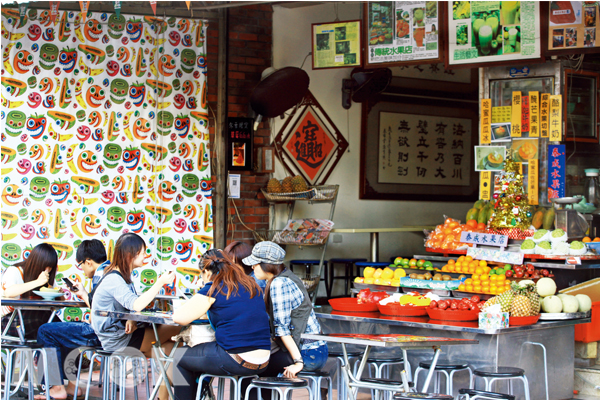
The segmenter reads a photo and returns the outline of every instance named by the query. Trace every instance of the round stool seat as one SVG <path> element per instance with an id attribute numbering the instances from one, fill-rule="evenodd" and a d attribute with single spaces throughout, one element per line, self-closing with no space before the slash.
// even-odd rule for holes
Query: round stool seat
<path id="1" fill-rule="evenodd" d="M 453 400 L 454 398 L 453 396 L 442 394 L 418 393 L 396 393 L 393 398 L 396 400 L 408 400 L 421 399 L 442 400 Z"/>
<path id="2" fill-rule="evenodd" d="M 97 349 L 99 350 L 96 350 L 96 353 L 101 356 L 108 357 L 112 356 L 113 354 L 113 352 L 107 351 L 101 349 Z"/>
<path id="3" fill-rule="evenodd" d="M 290 264 L 295 265 L 295 264 L 304 265 L 318 265 L 320 262 L 320 260 L 292 260 L 291 259 Z M 328 261 L 324 260 L 324 264 L 325 263 Z"/>
<path id="4" fill-rule="evenodd" d="M 378 378 L 365 377 L 361 378 L 362 383 L 363 382 L 379 384 L 392 385 L 400 385 L 403 383 L 400 381 L 391 379 L 383 378 Z M 409 383 L 410 387 L 412 383 Z"/>
<path id="5" fill-rule="evenodd" d="M 464 369 L 468 368 L 468 364 L 464 363 L 464 364 L 439 363 L 438 363 L 437 363 L 435 367 L 435 370 L 443 370 L 448 371 Z M 426 369 L 430 369 L 431 367 L 431 361 L 423 361 L 419 363 L 419 367 Z"/>
<path id="6" fill-rule="evenodd" d="M 328 353 L 328 357 L 330 358 L 334 358 L 338 357 L 343 358 L 343 352 L 329 351 Z M 348 357 L 358 357 L 362 355 L 362 353 L 360 352 L 347 352 Z"/>
<path id="7" fill-rule="evenodd" d="M 326 377 L 330 376 L 329 372 L 323 371 L 302 371 L 297 375 L 301 376 L 320 377 Z"/>
<path id="8" fill-rule="evenodd" d="M 511 367 L 487 367 L 483 368 L 475 369 L 474 374 L 481 377 L 503 378 L 514 377 L 521 377 L 525 375 L 525 371 L 523 369 Z"/>
<path id="9" fill-rule="evenodd" d="M 369 357 L 366 362 L 373 363 L 399 363 L 404 361 L 402 357 L 389 358 L 385 358 L 374 356 L 373 357 Z"/>
<path id="10" fill-rule="evenodd" d="M 333 258 L 328 261 L 331 263 L 348 263 L 361 262 L 365 262 L 368 260 L 364 258 Z"/>
<path id="11" fill-rule="evenodd" d="M 254 386 L 266 388 L 277 387 L 301 387 L 308 386 L 308 382 L 303 379 L 294 378 L 276 377 L 262 377 L 251 380 Z"/>
<path id="12" fill-rule="evenodd" d="M 385 267 L 389 266 L 389 263 L 383 262 L 357 262 L 356 265 L 360 267 Z"/>
<path id="13" fill-rule="evenodd" d="M 9 349 L 38 349 L 43 348 L 45 347 L 41 344 L 36 342 L 18 343 L 15 342 L 14 344 L 9 342 L 10 343 L 4 343 L 3 342 L 2 347 Z"/>
<path id="14" fill-rule="evenodd" d="M 472 389 L 459 389 L 459 394 L 463 395 L 466 394 L 470 396 L 475 396 L 477 395 L 489 398 L 501 400 L 515 400 L 515 396 L 511 395 L 484 391 Z"/>

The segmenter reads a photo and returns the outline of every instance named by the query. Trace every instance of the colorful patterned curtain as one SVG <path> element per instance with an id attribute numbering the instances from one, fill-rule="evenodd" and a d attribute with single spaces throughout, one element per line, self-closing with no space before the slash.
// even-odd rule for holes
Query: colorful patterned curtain
<path id="1" fill-rule="evenodd" d="M 148 245 L 146 267 L 133 273 L 139 290 L 150 286 L 163 270 L 177 270 L 177 282 L 166 294 L 194 288 L 199 278 L 195 272 L 199 256 L 212 245 L 212 215 L 206 84 L 206 23 L 199 20 L 129 16 L 103 13 L 90 13 L 84 18 L 80 12 L 60 11 L 54 23 L 48 11 L 29 10 L 25 18 L 20 19 L 17 10 L 3 8 L 1 12 L 3 68 L 2 72 L 1 145 L 2 169 L 2 236 L 1 261 L 3 269 L 25 258 L 34 246 L 43 241 L 52 244 L 59 253 L 58 285 L 62 284 L 62 276 L 83 282 L 83 272 L 76 268 L 74 252 L 81 240 L 96 238 L 102 240 L 110 252 L 121 233 L 131 231 L 140 234 Z M 86 318 L 80 314 L 68 318 Z"/>

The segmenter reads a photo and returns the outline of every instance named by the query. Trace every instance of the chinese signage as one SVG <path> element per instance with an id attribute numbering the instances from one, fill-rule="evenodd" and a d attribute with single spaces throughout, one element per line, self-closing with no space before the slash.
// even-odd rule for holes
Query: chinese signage
<path id="1" fill-rule="evenodd" d="M 548 145 L 548 199 L 565 197 L 565 168 L 566 164 L 565 149 L 565 145 Z"/>
<path id="2" fill-rule="evenodd" d="M 483 200 L 490 200 L 491 198 L 490 194 L 491 180 L 491 172 L 489 171 L 483 171 L 481 172 L 480 173 L 480 194 L 479 198 Z"/>
<path id="3" fill-rule="evenodd" d="M 535 205 L 539 204 L 538 195 L 538 182 L 539 164 L 537 159 L 533 159 L 528 162 L 528 174 L 527 178 L 528 194 L 528 201 L 530 205 Z"/>
<path id="4" fill-rule="evenodd" d="M 228 145 L 227 143 L 228 167 L 229 170 L 252 170 L 253 166 L 252 161 L 253 147 L 253 119 L 249 118 L 228 118 L 227 133 Z"/>
<path id="5" fill-rule="evenodd" d="M 590 48 L 599 47 L 600 45 L 596 40 L 596 28 L 600 25 L 599 16 L 598 2 L 594 1 L 550 1 L 549 14 L 548 50 L 561 50 Z"/>
<path id="6" fill-rule="evenodd" d="M 544 93 L 541 95 L 540 112 L 540 129 L 541 137 L 549 137 L 549 129 L 550 107 L 550 93 Z"/>
<path id="7" fill-rule="evenodd" d="M 487 249 L 479 248 L 469 248 L 467 251 L 467 256 L 471 256 L 473 259 L 480 260 L 484 260 L 492 262 L 515 264 L 523 264 L 524 254 L 519 252 L 512 252 L 508 251 Z"/>
<path id="8" fill-rule="evenodd" d="M 529 92 L 529 96 L 530 110 L 529 109 L 530 118 L 529 137 L 539 137 L 539 92 L 535 91 Z"/>
<path id="9" fill-rule="evenodd" d="M 469 64 L 485 62 L 492 62 L 538 58 L 542 55 L 539 37 L 539 2 L 535 1 L 452 1 L 452 11 L 448 13 L 449 31 L 449 65 Z"/>
<path id="10" fill-rule="evenodd" d="M 490 234 L 485 233 L 467 232 L 463 231 L 461 234 L 460 241 L 462 243 L 471 243 L 475 245 L 482 245 L 491 246 L 506 247 L 508 240 L 508 236 L 504 235 Z"/>
<path id="11" fill-rule="evenodd" d="M 470 185 L 471 145 L 471 120 L 437 116 L 405 114 L 389 112 L 380 112 L 379 120 L 378 183 L 388 183 L 466 186 Z"/>
<path id="12" fill-rule="evenodd" d="M 552 141 L 557 141 L 557 142 L 562 140 L 562 95 L 550 95 L 550 106 L 549 129 L 549 140 Z"/>
<path id="13" fill-rule="evenodd" d="M 492 107 L 492 123 L 502 123 L 511 122 L 512 112 L 512 107 L 510 106 L 500 106 L 496 107 Z"/>
<path id="14" fill-rule="evenodd" d="M 521 104 L 522 97 L 520 91 L 512 92 L 512 102 L 511 133 L 511 137 L 521 137 L 522 110 L 522 102 Z"/>
<path id="15" fill-rule="evenodd" d="M 482 99 L 481 104 L 481 121 L 480 140 L 480 144 L 491 144 L 491 99 Z"/>
<path id="16" fill-rule="evenodd" d="M 521 132 L 529 132 L 530 130 L 530 111 L 529 96 L 522 96 L 521 126 Z"/>
<path id="17" fill-rule="evenodd" d="M 361 65 L 361 45 L 360 41 L 361 31 L 361 23 L 359 19 L 356 21 L 337 22 L 312 25 L 312 48 L 313 69 L 339 67 L 353 67 Z"/>
<path id="18" fill-rule="evenodd" d="M 398 2 L 389 1 L 385 2 L 367 2 L 367 17 L 368 60 L 369 64 L 426 60 L 434 60 L 439 58 L 439 32 L 438 9 L 439 5 L 437 1 L 426 1 Z"/>

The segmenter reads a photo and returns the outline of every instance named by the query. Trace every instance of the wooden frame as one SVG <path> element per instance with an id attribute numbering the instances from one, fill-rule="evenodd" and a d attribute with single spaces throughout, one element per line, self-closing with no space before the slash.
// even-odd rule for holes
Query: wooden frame
<path id="1" fill-rule="evenodd" d="M 479 190 L 478 175 L 474 170 L 474 157 L 472 157 L 468 169 L 470 173 L 469 186 L 459 186 L 424 184 L 378 183 L 379 156 L 379 117 L 381 112 L 398 112 L 419 115 L 430 115 L 451 118 L 463 118 L 471 120 L 471 144 L 478 143 L 478 109 L 476 104 L 453 102 L 451 107 L 444 101 L 430 101 L 424 100 L 400 101 L 396 98 L 383 95 L 371 102 L 363 102 L 362 111 L 360 173 L 359 199 L 390 200 L 465 201 L 472 201 L 477 199 Z M 465 151 L 472 152 L 472 147 Z"/>
<path id="2" fill-rule="evenodd" d="M 362 49 L 361 20 L 351 20 L 349 21 L 337 21 L 325 23 L 313 23 L 311 26 L 312 66 L 313 70 L 318 69 L 344 68 L 357 67 L 362 66 Z M 356 46 L 356 62 L 341 65 L 327 66 L 316 66 L 316 62 L 320 59 L 316 54 L 318 50 L 315 45 L 316 41 L 316 35 L 315 28 L 321 26 L 330 26 L 332 30 L 337 30 L 339 25 L 346 28 L 349 24 L 357 24 L 356 30 L 358 43 L 350 44 L 350 47 Z M 334 45 L 338 45 L 337 44 L 334 39 Z M 337 48 L 334 53 L 337 54 Z M 344 62 L 345 60 L 345 53 L 344 55 Z M 335 36 L 338 33 L 334 33 Z"/>
<path id="3" fill-rule="evenodd" d="M 478 68 L 500 66 L 512 66 L 522 64 L 532 64 L 545 62 L 543 42 L 540 46 L 540 56 L 532 58 L 523 58 L 521 57 L 503 61 L 504 60 L 494 61 L 479 61 L 471 63 L 466 63 L 456 64 L 451 62 L 450 52 L 453 50 L 450 43 L 451 29 L 449 21 L 452 16 L 452 11 L 448 9 L 446 32 L 447 33 L 446 40 L 447 44 L 445 47 L 445 62 L 446 68 L 458 69 L 459 68 Z M 535 3 L 538 4 L 538 19 L 540 22 L 540 28 L 542 25 L 542 12 L 538 2 Z M 477 58 L 473 60 L 481 60 L 481 58 Z"/>
<path id="4" fill-rule="evenodd" d="M 226 132 L 227 136 L 227 146 L 226 150 L 227 158 L 227 170 L 232 171 L 249 171 L 253 170 L 253 158 L 254 154 L 253 143 L 254 134 L 253 123 L 253 118 L 228 117 L 227 122 Z"/>
<path id="5" fill-rule="evenodd" d="M 364 60 L 363 64 L 365 69 L 383 68 L 396 66 L 411 65 L 418 65 L 444 63 L 445 61 L 447 37 L 447 17 L 448 7 L 447 2 L 441 1 L 437 1 L 438 39 L 438 57 L 434 58 L 405 61 L 399 61 L 375 63 L 369 63 L 369 53 L 370 49 L 368 12 L 369 2 L 365 2 L 363 6 L 363 26 Z M 396 21 L 394 17 L 394 27 Z"/>
<path id="6" fill-rule="evenodd" d="M 591 71 L 577 71 L 570 69 L 564 69 L 563 114 L 565 122 L 569 119 L 567 114 L 568 104 L 569 82 L 568 75 L 569 74 L 594 77 L 596 79 L 595 98 L 596 103 L 594 109 L 594 116 L 593 125 L 595 125 L 595 136 L 589 138 L 568 136 L 567 134 L 568 130 L 565 123 L 564 140 L 566 141 L 585 142 L 598 144 L 600 132 L 599 133 L 600 128 L 598 125 L 600 101 L 600 95 L 599 91 L 600 81 L 600 73 Z"/>
<path id="7" fill-rule="evenodd" d="M 273 173 L 275 169 L 274 167 L 275 161 L 275 147 L 271 146 L 256 147 L 256 173 Z"/>
<path id="8" fill-rule="evenodd" d="M 542 51 L 542 56 L 547 57 L 565 55 L 594 54 L 600 52 L 600 46 L 592 47 L 574 48 L 568 49 L 566 48 L 557 50 L 549 48 L 550 40 L 549 21 L 550 11 L 549 7 L 551 2 L 543 0 L 540 4 L 540 11 L 542 16 L 540 24 Z M 600 38 L 598 35 L 598 31 L 600 26 L 596 26 L 596 31 L 597 35 L 596 40 L 600 42 Z M 600 8 L 599 6 L 598 12 L 600 12 Z"/>

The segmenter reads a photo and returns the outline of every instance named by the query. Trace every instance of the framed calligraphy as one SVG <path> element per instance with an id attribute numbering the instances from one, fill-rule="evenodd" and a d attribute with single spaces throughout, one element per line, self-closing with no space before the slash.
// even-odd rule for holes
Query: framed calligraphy
<path id="1" fill-rule="evenodd" d="M 228 170 L 239 171 L 245 170 L 249 171 L 253 169 L 253 118 L 241 118 L 229 117 L 227 123 L 227 163 Z"/>
<path id="2" fill-rule="evenodd" d="M 274 143 L 278 157 L 288 172 L 293 175 L 299 174 L 311 185 L 319 185 L 324 184 L 348 146 L 348 143 L 310 91 L 309 91 L 300 104 L 293 111 L 275 138 Z"/>

